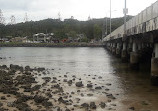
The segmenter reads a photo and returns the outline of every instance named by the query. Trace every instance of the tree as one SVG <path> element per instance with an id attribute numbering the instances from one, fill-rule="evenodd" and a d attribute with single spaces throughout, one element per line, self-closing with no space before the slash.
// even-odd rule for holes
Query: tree
<path id="1" fill-rule="evenodd" d="M 95 24 L 94 27 L 94 37 L 96 40 L 100 40 L 102 35 L 102 31 L 101 27 L 97 24 Z"/>

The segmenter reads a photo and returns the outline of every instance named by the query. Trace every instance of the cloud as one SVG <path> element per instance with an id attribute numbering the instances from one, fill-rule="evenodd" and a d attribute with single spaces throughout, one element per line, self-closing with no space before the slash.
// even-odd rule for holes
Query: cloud
<path id="1" fill-rule="evenodd" d="M 23 19 L 26 12 L 28 13 L 29 20 L 39 20 L 49 18 L 58 18 L 58 13 L 60 12 L 63 19 L 72 17 L 73 15 L 76 19 L 83 20 L 87 20 L 87 19 L 90 14 L 91 18 L 101 18 L 107 16 L 109 17 L 109 13 L 110 5 L 109 7 L 110 2 L 110 0 L 6 0 L 0 0 L 0 7 L 2 10 L 8 22 L 11 15 L 15 15 L 18 21 L 16 22 L 20 22 L 24 20 L 25 19 Z M 149 6 L 157 0 L 150 0 L 150 4 L 148 0 L 144 1 L 145 0 L 127 0 L 127 5 L 129 12 L 130 15 L 135 15 L 137 14 L 148 6 Z M 112 17 L 118 17 L 123 16 L 124 0 L 112 0 L 111 1 L 112 1 Z M 113 12 L 113 10 L 118 10 L 115 12 Z"/>
<path id="2" fill-rule="evenodd" d="M 0 7 L 1 9 L 10 10 L 27 10 L 30 4 L 30 2 L 27 2 L 30 0 L 0 0 Z"/>

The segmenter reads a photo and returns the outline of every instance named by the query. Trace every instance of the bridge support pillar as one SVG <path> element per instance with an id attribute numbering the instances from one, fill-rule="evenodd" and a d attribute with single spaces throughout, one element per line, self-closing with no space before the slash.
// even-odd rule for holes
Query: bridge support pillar
<path id="1" fill-rule="evenodd" d="M 112 54 L 116 54 L 116 43 L 113 43 L 112 46 Z"/>
<path id="2" fill-rule="evenodd" d="M 156 43 L 154 47 L 153 58 L 152 56 L 151 63 L 151 84 L 154 85 L 158 85 L 158 43 Z"/>
<path id="3" fill-rule="evenodd" d="M 117 57 L 121 57 L 121 44 L 119 43 L 117 43 L 116 54 Z"/>
<path id="4" fill-rule="evenodd" d="M 110 47 L 109 48 L 110 52 L 112 52 L 113 44 L 114 43 L 110 43 Z"/>
<path id="5" fill-rule="evenodd" d="M 127 47 L 127 45 L 124 41 L 123 46 L 123 48 L 121 54 L 121 58 L 122 62 L 127 62 L 128 60 Z"/>
<path id="6" fill-rule="evenodd" d="M 107 43 L 107 48 L 109 52 L 110 50 L 110 43 Z"/>
<path id="7" fill-rule="evenodd" d="M 139 69 L 139 55 L 137 51 L 137 46 L 136 42 L 133 42 L 132 52 L 130 54 L 130 66 L 131 68 L 136 70 Z"/>

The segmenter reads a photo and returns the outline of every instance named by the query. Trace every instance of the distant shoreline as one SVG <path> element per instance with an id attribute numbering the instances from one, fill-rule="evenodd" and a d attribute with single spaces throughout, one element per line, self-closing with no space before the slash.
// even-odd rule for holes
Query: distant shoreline
<path id="1" fill-rule="evenodd" d="M 103 47 L 103 44 L 93 43 L 14 43 L 10 42 L 12 43 L 0 43 L 0 47 Z"/>

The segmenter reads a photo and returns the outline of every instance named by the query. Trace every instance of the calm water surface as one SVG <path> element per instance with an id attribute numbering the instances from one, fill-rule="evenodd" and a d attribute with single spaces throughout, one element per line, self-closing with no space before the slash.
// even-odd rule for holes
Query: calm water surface
<path id="1" fill-rule="evenodd" d="M 134 110 L 141 111 L 158 111 L 158 87 L 154 87 L 150 85 L 150 72 L 148 68 L 144 67 L 139 71 L 133 71 L 128 68 L 128 64 L 126 63 L 121 63 L 121 61 L 117 58 L 113 56 L 109 53 L 103 48 L 35 48 L 31 47 L 27 48 L 21 48 L 13 47 L 11 48 L 1 48 L 0 52 L 0 56 L 2 57 L 6 57 L 7 59 L 0 60 L 0 63 L 3 64 L 9 65 L 10 64 L 17 64 L 23 66 L 30 65 L 28 66 L 37 67 L 45 67 L 50 69 L 54 68 L 56 72 L 65 74 L 65 72 L 82 76 L 84 76 L 84 74 L 91 75 L 95 75 L 102 76 L 104 80 L 105 81 L 97 81 L 96 80 L 97 84 L 104 85 L 108 83 L 109 83 L 113 84 L 109 88 L 112 93 L 119 94 L 118 98 L 115 103 L 118 103 L 118 110 L 127 111 L 123 109 L 128 109 L 128 107 L 132 107 L 133 105 L 136 109 Z M 145 104 L 143 103 L 147 103 L 147 105 Z M 61 70 L 56 70 L 59 69 Z"/>

